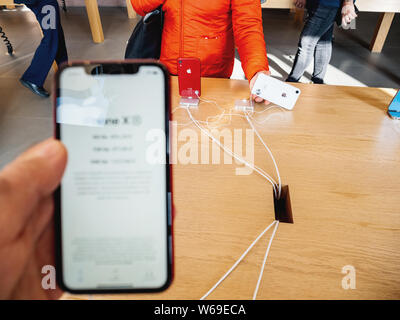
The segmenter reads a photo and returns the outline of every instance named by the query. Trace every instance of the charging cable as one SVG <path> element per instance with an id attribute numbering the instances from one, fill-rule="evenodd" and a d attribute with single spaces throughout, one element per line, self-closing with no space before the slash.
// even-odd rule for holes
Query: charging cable
<path id="1" fill-rule="evenodd" d="M 187 107 L 186 109 L 189 116 L 193 123 L 205 134 L 220 147 L 220 148 L 240 162 L 244 164 L 258 173 L 271 183 L 273 187 L 275 196 L 277 196 L 278 195 L 277 184 L 265 171 L 261 169 L 256 166 L 251 164 L 247 161 L 230 150 L 225 147 L 222 143 L 200 125 L 196 119 L 195 120 L 190 110 L 190 107 Z"/>
<path id="2" fill-rule="evenodd" d="M 266 149 L 272 160 L 278 177 L 278 183 L 276 183 L 274 179 L 263 170 L 256 165 L 252 165 L 241 157 L 225 147 L 224 145 L 206 130 L 200 126 L 199 121 L 194 118 L 190 110 L 189 106 L 186 107 L 186 109 L 190 118 L 195 125 L 222 149 L 227 153 L 232 156 L 237 160 L 250 168 L 254 170 L 262 176 L 268 181 L 272 184 L 274 191 L 275 197 L 280 199 L 281 193 L 281 179 L 278 167 L 275 159 L 270 149 L 266 144 L 257 130 L 250 119 L 251 114 L 247 112 L 244 116 L 250 125 L 252 129 L 256 134 L 258 138 Z M 237 116 L 242 116 L 235 114 L 224 114 L 225 110 L 218 105 L 215 101 L 201 99 L 201 100 L 209 103 L 213 103 L 221 109 L 224 110 L 223 114 L 220 115 L 220 119 L 223 115 L 232 117 L 232 115 Z M 209 124 L 208 117 L 206 123 Z"/>
<path id="3" fill-rule="evenodd" d="M 281 194 L 281 190 L 282 186 L 281 179 L 278 167 L 275 159 L 270 149 L 266 144 L 260 135 L 258 131 L 255 127 L 250 119 L 248 114 L 246 114 L 246 118 L 251 127 L 256 134 L 259 139 L 262 143 L 269 154 L 272 160 L 275 167 L 276 172 L 278 177 L 278 199 L 280 198 Z"/>
<path id="4" fill-rule="evenodd" d="M 204 300 L 230 275 L 241 262 L 247 255 L 251 250 L 265 234 L 275 223 L 276 225 L 274 232 L 271 238 L 270 243 L 267 249 L 266 256 L 267 258 L 269 251 L 270 247 L 278 225 L 280 221 L 273 221 L 266 229 L 259 234 L 259 235 L 253 242 L 245 251 L 241 256 L 233 265 L 219 280 L 200 300 Z M 256 295 L 258 291 L 259 283 L 257 283 L 257 285 L 256 290 L 254 294 Z M 264 269 L 266 258 L 264 258 L 264 264 L 262 270 Z M 260 277 L 262 277 L 262 274 L 261 274 L 258 282 L 261 282 Z"/>
<path id="5" fill-rule="evenodd" d="M 216 101 L 211 100 L 207 100 L 203 98 L 202 99 L 199 95 L 199 93 L 197 90 L 195 93 L 198 99 L 203 102 L 213 104 L 219 108 L 221 110 L 225 111 L 225 109 L 220 106 Z"/>
<path id="6" fill-rule="evenodd" d="M 269 154 L 273 162 L 278 178 L 278 183 L 276 183 L 274 179 L 263 170 L 255 165 L 253 165 L 227 148 L 207 130 L 200 125 L 200 121 L 194 118 L 189 106 L 184 107 L 187 111 L 188 115 L 191 120 L 197 127 L 223 150 L 240 162 L 254 170 L 272 184 L 275 197 L 280 199 L 282 185 L 279 170 L 275 159 L 271 151 L 250 119 L 255 111 L 249 112 L 245 112 L 245 115 L 235 114 L 231 113 L 231 109 L 229 114 L 226 114 L 224 109 L 219 106 L 217 102 L 203 99 L 196 93 L 199 100 L 208 103 L 214 103 L 219 109 L 223 110 L 221 115 L 208 117 L 206 120 L 201 122 L 206 124 L 209 129 L 209 119 L 218 118 L 217 122 L 226 116 L 230 116 L 230 123 L 232 120 L 232 116 L 239 116 L 245 118 Z M 234 264 L 221 278 L 200 300 L 204 300 L 227 278 L 247 255 L 266 232 L 275 224 L 275 227 L 268 244 L 259 276 L 253 296 L 253 300 L 256 300 L 265 267 L 272 243 L 279 225 L 279 221 L 277 220 L 271 224 L 259 235 L 242 255 Z M 251 106 L 253 106 L 253 102 L 250 95 Z M 266 109 L 268 110 L 274 107 L 270 107 Z"/>
<path id="7" fill-rule="evenodd" d="M 253 296 L 253 300 L 256 300 L 257 295 L 259 290 L 259 288 L 263 275 L 263 274 L 267 260 L 272 243 L 273 240 L 275 236 L 277 229 L 279 225 L 279 220 L 276 220 L 275 228 L 274 229 L 271 237 L 266 251 L 265 254 L 262 266 L 260 272 L 258 280 Z"/>

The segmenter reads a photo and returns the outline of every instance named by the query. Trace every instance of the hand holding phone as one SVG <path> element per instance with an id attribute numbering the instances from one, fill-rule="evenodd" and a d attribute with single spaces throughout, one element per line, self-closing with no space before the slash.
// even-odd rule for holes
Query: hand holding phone
<path id="1" fill-rule="evenodd" d="M 57 246 L 57 280 L 64 290 L 77 293 L 149 292 L 165 290 L 169 285 L 172 277 L 172 193 L 167 153 L 170 99 L 168 71 L 161 65 L 153 62 L 122 62 L 118 63 L 73 63 L 61 69 L 57 75 L 56 120 L 56 137 L 66 146 L 69 156 L 67 167 L 60 187 L 55 196 L 55 207 Z"/>
<path id="2" fill-rule="evenodd" d="M 294 107 L 301 93 L 300 89 L 265 74 L 259 74 L 251 92 L 253 94 L 288 110 L 292 110 Z"/>

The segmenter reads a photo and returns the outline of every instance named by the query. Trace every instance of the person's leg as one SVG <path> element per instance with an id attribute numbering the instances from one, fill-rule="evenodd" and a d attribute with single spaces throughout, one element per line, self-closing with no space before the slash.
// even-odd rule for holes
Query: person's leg
<path id="1" fill-rule="evenodd" d="M 55 60 L 57 64 L 58 65 L 59 65 L 64 62 L 66 62 L 68 61 L 68 57 L 66 45 L 65 41 L 64 32 L 61 23 L 60 19 L 58 19 L 58 48 Z"/>
<path id="2" fill-rule="evenodd" d="M 28 6 L 35 14 L 43 32 L 43 38 L 33 57 L 31 64 L 22 77 L 21 80 L 30 82 L 40 87 L 42 87 L 56 57 L 59 45 L 59 29 L 60 23 L 59 8 L 57 0 L 42 0 L 36 5 L 32 6 Z M 52 19 L 56 19 L 56 29 L 46 28 L 41 24 L 48 18 L 49 11 L 45 10 L 42 14 L 43 7 L 48 5 L 53 6 L 56 14 Z"/>
<path id="3" fill-rule="evenodd" d="M 314 58 L 314 70 L 312 80 L 315 83 L 320 84 L 324 83 L 323 79 L 324 79 L 332 54 L 332 40 L 334 28 L 334 24 L 321 38 L 317 44 L 315 49 Z"/>
<path id="4" fill-rule="evenodd" d="M 314 12 L 310 9 L 310 13 L 300 37 L 299 45 L 292 70 L 287 80 L 289 82 L 298 82 L 303 75 L 306 69 L 310 64 L 314 56 L 315 49 L 317 44 L 323 35 L 333 26 L 338 8 L 329 7 L 318 5 Z"/>

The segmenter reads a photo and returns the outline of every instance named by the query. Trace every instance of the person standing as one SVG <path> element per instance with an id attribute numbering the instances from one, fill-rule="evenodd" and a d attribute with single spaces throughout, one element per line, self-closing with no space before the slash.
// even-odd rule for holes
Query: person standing
<path id="1" fill-rule="evenodd" d="M 202 1 L 180 0 L 131 0 L 132 6 L 138 14 L 144 16 L 162 5 L 165 14 L 161 48 L 161 60 L 173 75 L 179 74 L 177 64 L 178 58 L 187 58 L 198 57 L 201 62 L 201 76 L 206 77 L 230 78 L 233 70 L 236 45 L 240 56 L 244 72 L 252 88 L 260 72 L 269 75 L 269 69 L 263 30 L 261 4 L 260 0 L 224 0 Z M 256 102 L 264 102 L 261 97 L 253 97 Z"/>
<path id="2" fill-rule="evenodd" d="M 45 81 L 54 61 L 59 65 L 68 60 L 68 58 L 63 29 L 61 24 L 60 17 L 59 6 L 57 0 L 15 0 L 15 3 L 24 4 L 34 13 L 40 25 L 43 32 L 43 38 L 35 53 L 30 66 L 23 75 L 20 80 L 21 84 L 32 91 L 33 93 L 46 98 L 50 96 L 49 92 L 43 87 Z"/>
<path id="3" fill-rule="evenodd" d="M 353 0 L 294 0 L 294 4 L 299 8 L 306 8 L 308 12 L 307 20 L 300 37 L 300 39 L 293 67 L 286 82 L 298 82 L 303 75 L 306 69 L 314 57 L 314 68 L 312 78 L 312 82 L 318 84 L 323 84 L 325 75 L 332 55 L 332 42 L 334 26 L 341 9 L 342 19 L 342 25 L 348 24 L 357 17 Z"/>

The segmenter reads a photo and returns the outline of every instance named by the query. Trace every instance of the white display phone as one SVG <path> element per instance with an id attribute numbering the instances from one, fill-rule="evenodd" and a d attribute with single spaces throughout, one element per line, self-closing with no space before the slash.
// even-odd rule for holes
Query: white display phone
<path id="1" fill-rule="evenodd" d="M 257 78 L 251 93 L 288 110 L 293 110 L 294 107 L 302 91 L 296 87 L 272 77 L 264 74 L 260 74 Z"/>
<path id="2" fill-rule="evenodd" d="M 62 141 L 68 152 L 68 162 L 61 185 L 55 194 L 56 259 L 57 280 L 62 289 L 75 293 L 155 292 L 165 290 L 172 282 L 172 194 L 169 161 L 169 128 L 170 92 L 168 71 L 159 63 L 148 61 L 124 61 L 109 63 L 96 62 L 80 63 L 70 63 L 61 67 L 56 76 L 55 112 L 56 138 Z"/>

